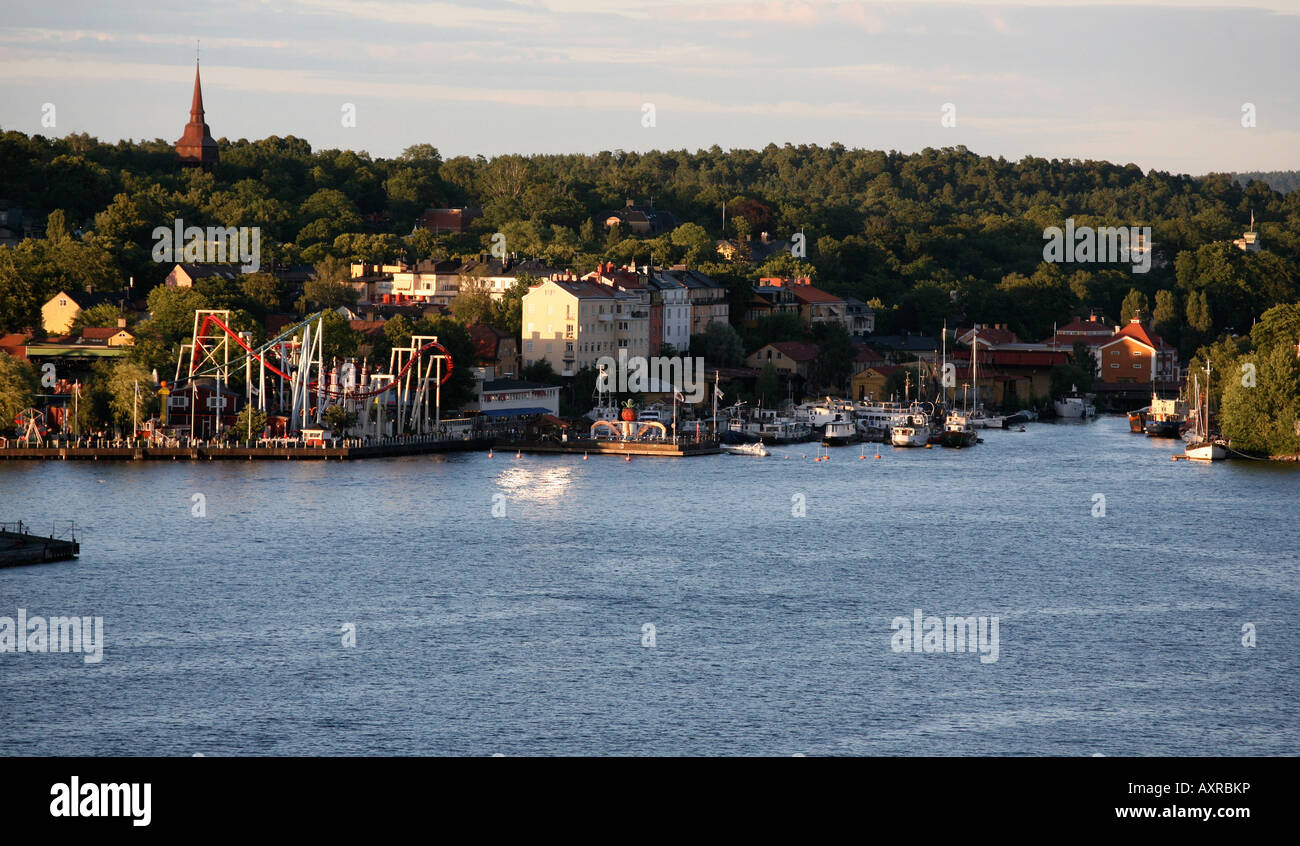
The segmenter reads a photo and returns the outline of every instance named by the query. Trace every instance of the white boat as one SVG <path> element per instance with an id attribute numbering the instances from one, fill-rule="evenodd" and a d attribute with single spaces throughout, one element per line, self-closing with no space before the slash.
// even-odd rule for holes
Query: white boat
<path id="1" fill-rule="evenodd" d="M 857 438 L 857 430 L 853 421 L 842 414 L 836 414 L 837 419 L 827 422 L 823 433 L 822 444 L 828 446 L 837 446 L 849 444 Z"/>
<path id="2" fill-rule="evenodd" d="M 891 444 L 896 447 L 923 447 L 927 445 L 930 439 L 931 431 L 928 416 L 924 414 L 911 414 L 905 423 L 893 426 L 891 430 Z"/>
<path id="3" fill-rule="evenodd" d="M 929 441 L 929 429 L 915 426 L 895 426 L 891 431 L 891 444 L 896 447 L 924 447 Z"/>
<path id="4" fill-rule="evenodd" d="M 1095 418 L 1096 414 L 1096 408 L 1085 395 L 1080 395 L 1076 387 L 1072 386 L 1071 394 L 1054 401 L 1054 409 L 1058 417 L 1064 418 L 1081 419 Z"/>
<path id="5" fill-rule="evenodd" d="M 761 457 L 766 457 L 770 454 L 761 441 L 755 443 L 730 445 L 731 444 L 722 444 L 721 448 L 728 453 L 742 455 Z"/>

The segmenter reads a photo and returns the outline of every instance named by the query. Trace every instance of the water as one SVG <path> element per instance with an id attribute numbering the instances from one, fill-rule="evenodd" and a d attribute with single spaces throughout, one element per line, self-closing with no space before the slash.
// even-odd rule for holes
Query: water
<path id="1" fill-rule="evenodd" d="M 1298 468 L 1242 461 L 1200 466 L 1168 460 L 1178 443 L 1130 435 L 1122 417 L 1088 424 L 1031 424 L 1025 433 L 994 431 L 972 450 L 912 450 L 837 448 L 830 462 L 813 463 L 815 444 L 775 448 L 773 458 L 725 456 L 671 460 L 465 454 L 357 462 L 0 463 L 0 520 L 77 519 L 83 549 L 79 562 L 0 570 L 0 614 L 103 616 L 105 660 L 89 666 L 76 654 L 0 654 L 0 755 L 489 755 L 688 754 L 1273 755 L 1298 753 L 1300 562 L 1297 556 Z M 999 616 L 999 660 L 982 664 L 977 654 L 895 654 L 890 621 L 917 608 L 927 615 Z M 206 496 L 206 518 L 191 516 L 193 494 Z M 343 624 L 356 624 L 356 647 L 342 646 Z M 1255 624 L 1258 646 L 1242 646 L 1244 623 Z M 655 648 L 641 646 L 644 623 L 656 626 Z M 1093 517 L 1095 493 L 1105 495 L 1105 517 Z M 806 499 L 806 517 L 792 516 L 797 493 Z"/>

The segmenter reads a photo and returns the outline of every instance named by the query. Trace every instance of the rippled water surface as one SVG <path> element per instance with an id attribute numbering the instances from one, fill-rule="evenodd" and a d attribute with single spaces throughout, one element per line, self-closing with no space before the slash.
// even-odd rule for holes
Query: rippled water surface
<path id="1" fill-rule="evenodd" d="M 83 552 L 78 562 L 0 570 L 0 615 L 101 615 L 107 633 L 104 660 L 89 666 L 76 654 L 0 654 L 0 753 L 14 755 L 302 755 L 863 754 L 1235 755 L 1299 753 L 1300 470 L 1246 461 L 1200 466 L 1168 460 L 1176 444 L 1128 434 L 1126 420 L 1109 418 L 1090 424 L 1031 424 L 1027 432 L 989 432 L 973 450 L 903 450 L 845 447 L 814 463 L 815 444 L 777 448 L 770 458 L 633 459 L 467 454 L 354 462 L 0 463 L 0 520 L 76 519 Z M 983 664 L 977 654 L 895 654 L 891 620 L 923 614 L 999 617 L 999 660 Z M 356 624 L 356 647 L 342 646 L 343 624 Z M 1242 646 L 1244 623 L 1254 623 L 1258 646 Z M 193 494 L 206 497 L 206 517 L 191 516 Z M 645 623 L 655 625 L 655 647 L 641 645 Z"/>

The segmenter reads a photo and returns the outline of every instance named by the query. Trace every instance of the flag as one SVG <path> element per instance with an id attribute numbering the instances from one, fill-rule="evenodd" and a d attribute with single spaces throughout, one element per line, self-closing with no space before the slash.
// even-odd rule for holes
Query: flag
<path id="1" fill-rule="evenodd" d="M 715 383 L 715 388 L 714 395 L 716 398 L 721 399 L 724 397 L 724 394 L 719 387 Z"/>
<path id="2" fill-rule="evenodd" d="M 680 391 L 674 390 L 674 400 L 677 402 L 685 402 L 684 395 Z"/>

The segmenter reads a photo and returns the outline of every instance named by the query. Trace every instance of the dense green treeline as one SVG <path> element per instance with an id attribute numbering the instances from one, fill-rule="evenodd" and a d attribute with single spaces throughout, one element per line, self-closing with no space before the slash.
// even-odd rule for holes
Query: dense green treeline
<path id="1" fill-rule="evenodd" d="M 1241 184 L 1232 174 L 1178 175 L 1098 161 L 990 158 L 956 147 L 911 154 L 808 145 L 726 150 L 445 158 L 430 144 L 415 145 L 391 160 L 347 150 L 313 150 L 302 138 L 220 141 L 221 163 L 214 173 L 176 168 L 171 145 L 163 141 L 103 143 L 84 134 L 55 139 L 0 132 L 0 197 L 45 234 L 0 250 L 0 333 L 38 325 L 40 305 L 61 288 L 112 291 L 134 276 L 137 296 L 161 281 L 171 264 L 152 260 L 153 229 L 180 218 L 189 226 L 260 226 L 262 268 L 308 264 L 341 270 L 341 262 L 434 259 L 478 254 L 503 235 L 507 251 L 584 272 L 602 260 L 689 264 L 728 284 L 737 321 L 752 282 L 759 275 L 810 275 L 825 289 L 864 300 L 876 309 L 878 332 L 935 332 L 941 324 L 1006 323 L 1025 340 L 1040 340 L 1058 322 L 1093 311 L 1117 321 L 1140 311 L 1187 357 L 1217 340 L 1264 354 L 1267 350 L 1242 340 L 1268 310 L 1300 302 L 1300 192 L 1281 193 L 1262 179 Z M 1131 263 L 1045 263 L 1044 232 L 1069 218 L 1078 226 L 1150 227 L 1154 250 L 1150 272 L 1134 273 Z M 293 291 L 264 272 L 235 282 L 205 282 L 192 297 L 237 311 L 237 320 L 253 329 L 267 312 L 326 304 L 316 290 Z M 164 363 L 186 329 L 185 304 L 160 301 L 135 358 L 145 365 Z M 604 225 L 605 213 L 631 200 L 672 212 L 684 225 L 652 237 L 637 237 Z M 806 255 L 778 252 L 752 267 L 744 253 L 728 261 L 714 249 L 719 238 L 761 241 L 762 232 L 779 241 L 803 233 Z M 467 234 L 436 234 L 413 227 L 419 212 L 430 206 L 467 206 L 483 210 Z M 1263 250 L 1247 253 L 1233 245 L 1253 215 Z"/>
<path id="2" fill-rule="evenodd" d="M 909 154 L 813 146 L 769 146 L 762 150 L 719 150 L 446 158 L 430 145 L 416 145 L 392 160 L 346 150 L 312 150 L 305 141 L 291 137 L 221 143 L 221 163 L 216 173 L 178 170 L 165 142 L 104 144 L 83 135 L 52 139 L 9 132 L 0 135 L 0 197 L 37 215 L 61 208 L 69 229 L 103 251 L 76 259 L 99 282 L 106 267 L 153 285 L 167 268 L 149 260 L 152 228 L 180 217 L 189 225 L 261 226 L 264 263 L 313 264 L 330 255 L 355 260 L 438 258 L 479 252 L 500 231 L 511 253 L 541 256 L 557 266 L 584 269 L 602 259 L 689 263 L 722 272 L 711 242 L 740 234 L 806 235 L 806 258 L 780 257 L 762 272 L 802 271 L 830 290 L 884 305 L 887 329 L 931 332 L 945 318 L 1009 323 L 1031 337 L 1073 312 L 1097 310 L 1114 318 L 1134 289 L 1153 305 L 1161 289 L 1176 295 L 1171 307 L 1184 317 L 1207 295 L 1211 321 L 1188 344 L 1228 328 L 1244 328 L 1267 307 L 1288 299 L 1300 257 L 1300 193 L 1281 194 L 1260 181 L 1242 187 L 1227 174 L 1191 178 L 1105 162 L 986 158 L 960 147 Z M 1081 225 L 1151 226 L 1157 259 L 1150 273 L 1134 274 L 1128 265 L 1045 265 L 1042 258 L 1044 228 L 1061 225 L 1068 216 Z M 627 201 L 652 202 L 691 225 L 655 238 L 625 237 L 604 227 L 601 214 Z M 484 213 L 466 236 L 412 232 L 413 219 L 428 205 L 478 205 Z M 1231 257 L 1225 243 L 1241 234 L 1253 211 L 1266 253 Z M 59 258 L 38 253 L 10 258 L 27 263 L 27 276 L 62 277 Z M 721 224 L 724 203 L 729 211 L 726 232 Z"/>

